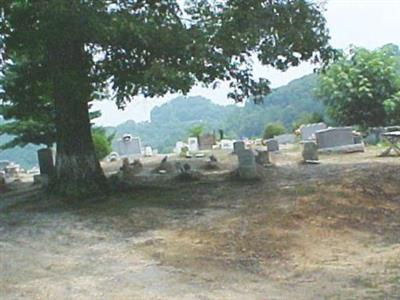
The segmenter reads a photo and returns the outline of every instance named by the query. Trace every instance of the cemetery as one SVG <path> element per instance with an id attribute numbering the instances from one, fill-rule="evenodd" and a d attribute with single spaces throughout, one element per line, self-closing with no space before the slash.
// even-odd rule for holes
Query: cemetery
<path id="1" fill-rule="evenodd" d="M 199 293 L 195 286 L 188 288 L 187 284 L 194 282 L 211 291 L 206 295 L 225 295 L 239 284 L 253 286 L 252 297 L 261 297 L 266 292 L 292 299 L 309 299 L 308 295 L 334 295 L 351 293 L 361 298 L 365 295 L 365 286 L 356 284 L 349 287 L 346 283 L 361 280 L 368 282 L 375 280 L 372 274 L 385 274 L 382 280 L 392 281 L 398 278 L 400 250 L 393 245 L 398 238 L 400 212 L 398 182 L 400 160 L 397 156 L 379 157 L 383 147 L 367 146 L 364 152 L 320 152 L 319 148 L 326 141 L 316 139 L 281 145 L 278 151 L 268 151 L 268 140 L 263 147 L 252 141 L 221 142 L 219 148 L 201 150 L 189 139 L 193 156 L 189 158 L 178 153 L 135 156 L 131 158 L 116 155 L 102 162 L 102 166 L 115 186 L 114 196 L 95 205 L 84 205 L 68 212 L 62 212 L 63 202 L 38 199 L 32 202 L 30 194 L 38 192 L 38 186 L 45 184 L 42 180 L 35 185 L 14 182 L 0 206 L 1 225 L 8 233 L 2 236 L 7 246 L 2 248 L 2 260 L 7 261 L 18 251 L 23 258 L 8 269 L 10 281 L 19 280 L 31 283 L 19 284 L 24 293 L 57 297 L 63 294 L 62 280 L 71 280 L 84 274 L 95 276 L 76 283 L 72 293 L 82 295 L 78 288 L 93 284 L 96 277 L 107 281 L 107 273 L 112 272 L 130 282 L 130 288 L 126 290 L 120 282 L 111 289 L 99 286 L 87 291 L 91 296 L 110 295 L 117 298 L 140 297 L 154 294 Z M 51 279 L 52 284 L 44 288 L 41 284 L 50 273 L 62 271 L 65 279 Z M 147 275 L 159 279 L 157 284 L 144 292 L 136 283 L 147 283 Z M 76 238 L 72 244 L 66 244 L 54 238 L 52 232 L 62 236 L 74 234 Z M 375 290 L 383 295 L 395 291 L 396 285 L 389 285 Z M 77 257 L 66 259 L 72 248 L 86 249 Z M 83 260 L 103 261 L 100 265 L 83 268 Z M 40 159 L 49 162 L 50 156 L 41 151 Z M 13 239 L 25 239 L 29 244 L 16 244 Z M 41 167 L 41 173 L 51 173 L 44 163 Z M 38 272 L 42 275 L 35 282 L 31 276 Z M 337 269 L 332 267 L 332 261 L 344 267 Z M 43 267 L 33 268 L 36 262 L 44 263 Z M 26 219 L 26 214 L 33 209 L 32 218 Z M 225 286 L 215 287 L 213 283 L 219 281 Z M 38 230 L 31 239 L 31 228 Z M 338 139 L 346 145 L 350 140 Z M 10 229 L 19 227 L 18 234 Z M 381 244 L 383 240 L 392 241 L 385 245 Z M 289 280 L 291 289 L 284 288 Z M 58 212 L 56 218 L 49 210 Z M 24 274 L 17 271 L 24 266 Z M 235 298 L 243 294 L 235 291 Z M 329 272 L 329 278 L 320 275 Z M 266 288 L 264 279 L 270 282 Z M 201 151 L 204 155 L 196 158 Z M 45 243 L 47 248 L 39 248 Z"/>
<path id="2" fill-rule="evenodd" d="M 282 0 L 120 1 L 11 0 L 0 3 L 0 299 L 226 300 L 400 300 L 400 46 L 398 41 L 400 1 L 310 1 Z"/>

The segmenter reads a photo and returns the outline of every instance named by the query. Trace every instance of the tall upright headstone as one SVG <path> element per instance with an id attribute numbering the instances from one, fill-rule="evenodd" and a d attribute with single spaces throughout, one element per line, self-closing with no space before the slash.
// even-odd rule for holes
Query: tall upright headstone
<path id="1" fill-rule="evenodd" d="M 197 137 L 189 137 L 188 140 L 188 147 L 190 152 L 197 152 L 199 150 L 199 146 L 198 139 Z"/>
<path id="2" fill-rule="evenodd" d="M 238 170 L 240 179 L 244 179 L 249 180 L 258 178 L 256 165 L 255 156 L 252 150 L 246 150 L 248 149 L 245 150 L 238 153 L 239 166 Z"/>
<path id="3" fill-rule="evenodd" d="M 318 148 L 317 144 L 313 141 L 306 141 L 304 142 L 303 143 L 303 149 L 302 153 L 303 159 L 304 162 L 313 161 L 318 161 Z"/>
<path id="4" fill-rule="evenodd" d="M 238 141 L 234 143 L 234 151 L 235 153 L 238 157 L 239 164 L 238 171 L 239 177 L 242 179 L 248 180 L 257 179 L 258 177 L 255 156 L 252 150 L 245 149 L 245 146 L 243 141 Z"/>

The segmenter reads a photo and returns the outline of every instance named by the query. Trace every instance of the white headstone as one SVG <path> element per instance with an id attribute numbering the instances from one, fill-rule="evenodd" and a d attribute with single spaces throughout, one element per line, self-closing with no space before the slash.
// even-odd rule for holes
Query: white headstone
<path id="1" fill-rule="evenodd" d="M 149 157 L 153 156 L 153 152 L 152 147 L 148 146 L 146 146 L 144 151 L 144 155 L 147 157 Z"/>
<path id="2" fill-rule="evenodd" d="M 199 150 L 198 139 L 195 137 L 192 137 L 188 138 L 188 147 L 190 152 L 195 152 Z"/>

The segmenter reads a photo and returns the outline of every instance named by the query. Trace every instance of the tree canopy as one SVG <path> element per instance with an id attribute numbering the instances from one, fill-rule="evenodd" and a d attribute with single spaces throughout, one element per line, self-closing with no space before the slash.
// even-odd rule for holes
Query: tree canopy
<path id="1" fill-rule="evenodd" d="M 344 125 L 358 125 L 363 127 L 392 125 L 400 121 L 399 104 L 400 81 L 398 64 L 399 60 L 399 52 L 398 47 L 392 45 L 388 45 L 376 50 L 371 51 L 361 48 L 352 49 L 350 53 L 345 55 L 335 63 L 328 67 L 319 77 L 317 92 L 317 96 L 327 107 L 328 114 L 338 123 Z"/>
<path id="2" fill-rule="evenodd" d="M 252 75 L 252 59 L 255 54 L 262 63 L 283 70 L 307 60 L 318 62 L 329 58 L 332 50 L 327 46 L 329 37 L 320 7 L 311 1 L 301 0 L 269 0 L 189 1 L 183 6 L 172 0 L 151 1 L 103 0 L 68 1 L 60 0 L 38 0 L 32 1 L 0 0 L 0 42 L 2 90 L 0 95 L 7 119 L 14 118 L 25 121 L 40 122 L 46 117 L 50 123 L 54 121 L 57 147 L 56 184 L 84 187 L 89 184 L 97 191 L 96 184 L 104 178 L 95 154 L 91 133 L 88 110 L 90 101 L 106 97 L 114 99 L 117 105 L 122 108 L 138 94 L 148 97 L 160 96 L 168 92 L 178 92 L 187 93 L 197 81 L 207 85 L 215 84 L 219 81 L 229 81 L 231 89 L 229 96 L 237 101 L 241 101 L 250 96 L 259 97 L 269 92 L 268 81 L 264 79 L 255 79 Z"/>

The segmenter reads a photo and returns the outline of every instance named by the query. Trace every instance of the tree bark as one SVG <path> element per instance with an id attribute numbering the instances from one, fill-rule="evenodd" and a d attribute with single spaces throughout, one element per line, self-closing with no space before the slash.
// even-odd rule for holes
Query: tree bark
<path id="1" fill-rule="evenodd" d="M 53 85 L 54 91 L 53 91 L 56 114 L 56 169 L 55 179 L 51 187 L 58 193 L 69 196 L 90 196 L 104 192 L 107 188 L 106 179 L 96 156 L 91 133 L 91 127 L 89 115 L 89 104 L 92 88 L 89 77 L 90 71 L 90 58 L 84 50 L 84 46 L 79 44 L 74 44 L 70 45 L 65 45 L 56 51 L 52 51 L 50 60 L 54 68 Z"/>

